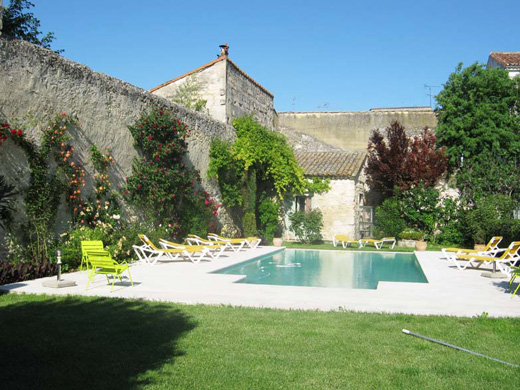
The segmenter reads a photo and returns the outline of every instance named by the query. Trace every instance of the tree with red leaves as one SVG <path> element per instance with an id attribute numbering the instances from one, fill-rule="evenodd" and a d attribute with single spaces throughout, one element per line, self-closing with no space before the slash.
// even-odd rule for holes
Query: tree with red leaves
<path id="1" fill-rule="evenodd" d="M 444 148 L 436 149 L 436 137 L 426 126 L 421 135 L 411 138 L 406 135 L 404 127 L 397 121 L 393 121 L 389 127 L 385 129 L 386 137 L 377 129 L 373 131 L 369 141 L 367 166 L 365 170 L 370 188 L 380 192 L 386 197 L 393 195 L 395 185 L 404 191 L 421 183 L 425 188 L 435 186 L 447 170 L 447 159 Z"/>

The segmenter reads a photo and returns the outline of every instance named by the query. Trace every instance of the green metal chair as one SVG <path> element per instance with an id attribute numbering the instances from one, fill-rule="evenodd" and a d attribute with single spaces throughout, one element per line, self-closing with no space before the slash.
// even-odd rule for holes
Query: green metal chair
<path id="1" fill-rule="evenodd" d="M 126 261 L 119 263 L 113 260 L 109 252 L 105 251 L 100 251 L 90 250 L 86 252 L 87 261 L 90 265 L 88 280 L 86 288 L 87 290 L 89 285 L 93 281 L 96 274 L 105 274 L 108 284 L 110 281 L 108 275 L 112 275 L 112 280 L 111 293 L 115 283 L 116 277 L 123 281 L 121 276 L 124 271 L 128 271 L 129 278 L 133 288 L 133 282 L 130 271 L 129 266 Z"/>
<path id="2" fill-rule="evenodd" d="M 82 259 L 81 258 L 80 270 L 83 270 L 84 268 L 88 269 L 87 251 L 99 251 L 97 252 L 105 251 L 104 246 L 102 241 L 81 241 Z"/>
<path id="3" fill-rule="evenodd" d="M 520 276 L 520 267 L 512 266 L 510 267 L 511 271 L 511 278 L 509 284 L 509 290 L 511 290 L 512 286 L 513 283 L 517 276 Z M 520 282 L 512 294 L 512 297 L 517 293 L 520 288 Z"/>

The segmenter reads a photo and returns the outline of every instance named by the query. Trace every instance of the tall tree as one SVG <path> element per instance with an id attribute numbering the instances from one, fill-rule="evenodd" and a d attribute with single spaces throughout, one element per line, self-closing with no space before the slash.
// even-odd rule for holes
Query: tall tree
<path id="1" fill-rule="evenodd" d="M 49 32 L 40 38 L 43 33 L 40 30 L 40 20 L 35 17 L 33 13 L 25 11 L 35 6 L 34 4 L 27 0 L 11 0 L 8 7 L 3 7 L 2 18 L 2 33 L 13 38 L 24 40 L 43 47 L 49 49 L 51 48 L 50 44 L 54 41 L 55 37 L 53 32 Z M 61 52 L 64 50 L 59 50 L 56 52 Z"/>
<path id="2" fill-rule="evenodd" d="M 443 89 L 436 97 L 438 104 L 437 112 L 438 116 L 437 136 L 440 144 L 446 147 L 452 170 L 457 170 L 457 181 L 459 188 L 470 202 L 486 193 L 500 193 L 518 197 L 520 190 L 518 184 L 520 180 L 517 169 L 520 162 L 520 118 L 518 109 L 520 105 L 520 78 L 511 81 L 506 70 L 495 68 L 488 69 L 476 63 L 464 69 L 460 63 L 455 72 L 451 74 Z"/>
<path id="3" fill-rule="evenodd" d="M 404 128 L 397 120 L 385 129 L 386 137 L 377 129 L 373 131 L 369 141 L 367 164 L 365 170 L 370 188 L 380 192 L 385 196 L 392 196 L 396 186 L 404 190 L 420 184 L 427 188 L 435 185 L 446 172 L 446 157 L 443 149 L 436 149 L 436 136 L 426 127 L 419 136 L 411 138 L 407 136 Z"/>

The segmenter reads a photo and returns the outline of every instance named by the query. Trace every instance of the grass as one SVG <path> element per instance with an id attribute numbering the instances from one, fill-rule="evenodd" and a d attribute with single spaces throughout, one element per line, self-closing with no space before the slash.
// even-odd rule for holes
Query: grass
<path id="1" fill-rule="evenodd" d="M 110 298 L 75 298 L 9 294 L 0 296 L 0 373 L 3 389 L 22 388 L 57 389 L 302 389 L 464 389 L 514 388 L 518 385 L 519 369 L 402 334 L 404 328 L 510 362 L 519 364 L 520 319 L 466 318 L 354 313 L 350 312 L 313 312 L 207 306 L 191 306 Z"/>

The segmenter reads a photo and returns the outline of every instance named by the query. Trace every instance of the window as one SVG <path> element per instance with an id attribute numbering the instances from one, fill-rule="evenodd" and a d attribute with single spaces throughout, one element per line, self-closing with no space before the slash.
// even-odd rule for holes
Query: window
<path id="1" fill-rule="evenodd" d="M 302 211 L 306 213 L 310 212 L 312 208 L 312 203 L 311 201 L 312 197 L 308 195 L 303 195 L 305 196 L 297 196 L 295 202 L 295 211 Z"/>

